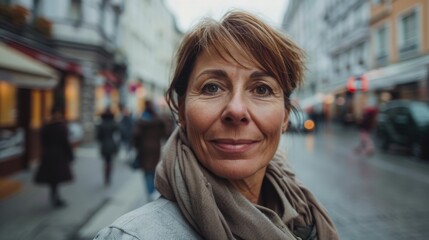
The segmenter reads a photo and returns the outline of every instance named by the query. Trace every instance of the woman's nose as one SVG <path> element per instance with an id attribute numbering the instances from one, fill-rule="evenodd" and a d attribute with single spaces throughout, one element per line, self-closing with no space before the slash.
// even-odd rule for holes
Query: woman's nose
<path id="1" fill-rule="evenodd" d="M 250 116 L 248 111 L 248 107 L 243 95 L 239 93 L 236 93 L 229 99 L 225 108 L 222 114 L 221 118 L 224 123 L 231 124 L 245 124 L 249 123 L 250 119 Z"/>

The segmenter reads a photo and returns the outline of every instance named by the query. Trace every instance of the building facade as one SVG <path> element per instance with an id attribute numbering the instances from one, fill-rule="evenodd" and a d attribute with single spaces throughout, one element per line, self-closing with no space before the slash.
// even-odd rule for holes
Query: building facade
<path id="1" fill-rule="evenodd" d="M 316 109 L 329 119 L 336 119 L 347 122 L 353 121 L 356 114 L 356 98 L 361 98 L 353 96 L 361 93 L 349 94 L 346 88 L 347 82 L 351 77 L 364 75 L 370 68 L 369 55 L 370 30 L 369 26 L 370 18 L 370 6 L 368 0 L 340 1 L 336 0 L 316 1 L 312 0 L 296 1 L 292 0 L 285 15 L 283 27 L 286 32 L 296 39 L 297 43 L 305 49 L 309 57 L 308 72 L 305 78 L 307 84 L 303 94 L 299 98 L 300 105 L 304 108 Z"/>
<path id="2" fill-rule="evenodd" d="M 380 103 L 394 99 L 410 99 L 424 101 L 428 102 L 429 75 L 429 1 L 425 0 L 403 0 L 383 1 L 380 0 L 371 2 L 371 54 L 370 58 L 372 70 L 368 72 L 368 77 L 372 92 L 376 94 Z"/>
<path id="3" fill-rule="evenodd" d="M 306 0 L 300 1 L 291 0 L 283 20 L 282 27 L 286 34 L 290 36 L 299 46 L 305 50 L 307 59 L 307 70 L 305 76 L 305 82 L 303 86 L 297 90 L 294 96 L 300 107 L 304 109 L 318 105 L 323 101 L 323 97 L 322 93 L 324 89 L 328 87 L 330 63 L 326 50 L 328 37 L 327 24 L 323 21 L 324 15 L 323 9 L 326 3 L 325 1 Z"/>
<path id="4" fill-rule="evenodd" d="M 71 140 L 76 143 L 93 140 L 94 123 L 98 105 L 117 107 L 120 103 L 119 89 L 126 74 L 126 61 L 117 51 L 117 35 L 119 19 L 122 12 L 122 1 L 106 0 L 90 0 L 86 1 L 76 0 L 58 1 L 36 0 L 5 0 L 0 2 L 0 40 L 8 47 L 20 52 L 38 63 L 46 65 L 53 69 L 58 77 L 54 85 L 40 89 L 14 84 L 10 79 L 1 83 L 8 89 L 16 89 L 14 94 L 2 102 L 2 107 L 8 111 L 0 110 L 2 114 L 7 114 L 12 116 L 8 123 L 0 127 L 2 132 L 0 141 L 9 142 L 15 134 L 6 134 L 15 129 L 23 129 L 22 146 L 23 151 L 12 156 L 8 155 L 0 160 L 1 175 L 9 174 L 27 167 L 33 162 L 37 161 L 39 154 L 38 136 L 41 125 L 49 119 L 49 109 L 54 106 L 61 107 L 70 126 Z"/>
<path id="5" fill-rule="evenodd" d="M 139 114 L 144 108 L 144 99 L 150 99 L 157 103 L 157 105 L 165 110 L 166 106 L 164 99 L 164 94 L 169 83 L 171 63 L 175 51 L 183 34 L 177 29 L 175 19 L 163 1 L 147 0 L 130 0 L 125 2 L 123 18 L 121 18 L 120 27 L 121 31 L 119 43 L 119 49 L 125 55 L 128 60 L 128 76 L 127 84 L 124 88 L 125 101 L 128 106 L 134 113 Z"/>
<path id="6" fill-rule="evenodd" d="M 285 15 L 283 27 L 307 52 L 309 56 L 308 71 L 305 79 L 307 83 L 298 95 L 300 104 L 305 107 L 316 106 L 321 101 L 323 111 L 327 116 L 345 123 L 357 123 L 361 117 L 363 109 L 368 106 L 377 106 L 393 99 L 411 99 L 423 101 L 428 101 L 429 85 L 429 0 L 359 0 L 345 1 L 333 0 L 321 1 L 305 0 L 303 1 L 292 1 Z"/>
<path id="7" fill-rule="evenodd" d="M 6 175 L 12 172 L 28 167 L 31 158 L 38 154 L 38 147 L 30 147 L 37 144 L 38 132 L 43 122 L 49 118 L 49 111 L 53 98 L 53 90 L 59 81 L 59 73 L 54 69 L 47 65 L 35 60 L 3 43 L 0 43 L 0 151 L 0 176 Z"/>

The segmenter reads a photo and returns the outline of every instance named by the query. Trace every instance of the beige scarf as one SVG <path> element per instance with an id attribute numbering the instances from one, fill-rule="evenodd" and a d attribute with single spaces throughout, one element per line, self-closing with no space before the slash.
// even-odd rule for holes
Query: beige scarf
<path id="1" fill-rule="evenodd" d="M 291 229 L 297 229 L 312 225 L 315 220 L 317 238 L 311 239 L 326 240 L 334 240 L 338 238 L 335 228 L 326 211 L 309 191 L 295 181 L 294 174 L 282 162 L 283 156 L 277 153 L 267 168 L 266 178 L 273 186 L 280 198 L 283 212 L 280 216 L 270 209 L 251 203 L 230 185 L 228 181 L 216 176 L 200 165 L 189 145 L 184 132 L 178 127 L 169 139 L 164 148 L 162 160 L 158 166 L 156 172 L 155 183 L 158 190 L 165 198 L 177 202 L 182 213 L 193 228 L 205 239 L 297 239 Z"/>

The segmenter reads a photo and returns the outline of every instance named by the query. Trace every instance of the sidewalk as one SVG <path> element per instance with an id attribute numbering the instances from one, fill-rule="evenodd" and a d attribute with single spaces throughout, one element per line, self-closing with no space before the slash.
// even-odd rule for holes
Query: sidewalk
<path id="1" fill-rule="evenodd" d="M 57 240 L 92 239 L 99 230 L 123 214 L 142 205 L 147 201 L 144 192 L 143 179 L 141 171 L 134 171 L 122 160 L 116 159 L 113 171 L 112 186 L 108 187 L 103 186 L 102 161 L 99 157 L 96 143 L 78 147 L 75 152 L 76 158 L 73 164 L 74 182 L 62 185 L 60 189 L 61 194 L 68 204 L 66 208 L 56 209 L 50 206 L 48 187 L 43 185 L 35 185 L 32 180 L 35 170 L 34 166 L 28 171 L 23 171 L 6 179 L 6 181 L 19 185 L 19 187 L 14 194 L 0 201 L 0 240 L 18 240 L 22 239 L 49 240 L 53 239 Z"/>

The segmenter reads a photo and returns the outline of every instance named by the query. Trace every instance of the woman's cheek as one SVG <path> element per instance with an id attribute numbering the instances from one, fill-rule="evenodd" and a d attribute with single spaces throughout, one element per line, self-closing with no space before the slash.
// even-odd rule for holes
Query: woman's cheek
<path id="1" fill-rule="evenodd" d="M 277 134 L 286 123 L 286 110 L 280 105 L 272 104 L 274 105 L 258 106 L 252 106 L 251 113 L 253 119 L 256 123 L 261 129 L 260 130 L 266 134 Z"/>
<path id="2" fill-rule="evenodd" d="M 190 127 L 196 128 L 200 131 L 205 131 L 218 119 L 220 119 L 220 115 L 221 107 L 218 99 L 209 99 L 193 98 L 189 98 L 186 104 L 186 109 L 185 113 L 186 119 L 186 124 L 192 125 Z"/>

